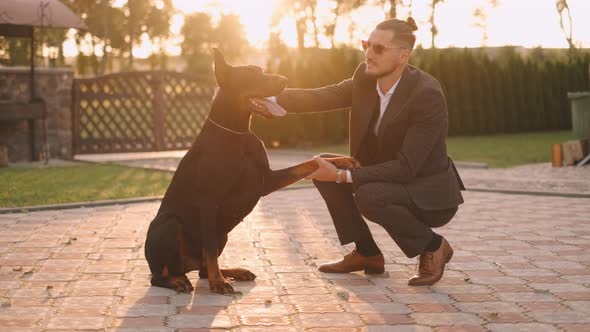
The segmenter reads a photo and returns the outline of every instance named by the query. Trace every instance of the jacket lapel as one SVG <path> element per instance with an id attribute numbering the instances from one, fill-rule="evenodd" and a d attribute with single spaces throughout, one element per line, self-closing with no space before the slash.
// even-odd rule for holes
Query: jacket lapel
<path id="1" fill-rule="evenodd" d="M 360 82 L 361 84 L 359 94 L 359 98 L 353 98 L 353 103 L 357 104 L 353 106 L 351 111 L 350 128 L 351 156 L 356 156 L 360 145 L 368 129 L 371 118 L 376 107 L 378 107 L 379 98 L 376 89 L 376 81 L 373 79 L 367 79 Z"/>
<path id="2" fill-rule="evenodd" d="M 414 82 L 413 76 L 409 69 L 409 66 L 406 66 L 401 78 L 387 106 L 379 125 L 378 134 L 379 141 L 380 143 L 383 136 L 383 130 L 392 122 L 402 113 L 404 104 L 408 101 L 408 97 Z"/>

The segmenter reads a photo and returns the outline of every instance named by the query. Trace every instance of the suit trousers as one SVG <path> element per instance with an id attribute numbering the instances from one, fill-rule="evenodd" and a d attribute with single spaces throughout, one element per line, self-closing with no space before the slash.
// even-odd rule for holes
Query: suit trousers
<path id="1" fill-rule="evenodd" d="M 441 210 L 426 210 L 418 208 L 412 201 L 410 196 L 402 184 L 386 182 L 374 182 L 361 185 L 354 190 L 352 184 L 346 183 L 323 182 L 314 180 L 314 184 L 323 198 L 331 216 L 340 241 L 342 245 L 357 241 L 371 239 L 372 235 L 363 217 L 382 226 L 388 233 L 408 258 L 418 256 L 430 242 L 434 234 L 431 228 L 441 227 L 449 222 L 457 211 L 458 207 Z"/>

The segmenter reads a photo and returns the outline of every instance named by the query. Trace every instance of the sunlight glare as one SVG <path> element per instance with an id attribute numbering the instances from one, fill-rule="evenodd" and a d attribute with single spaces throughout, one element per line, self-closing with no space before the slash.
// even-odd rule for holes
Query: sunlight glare
<path id="1" fill-rule="evenodd" d="M 241 22 L 244 27 L 247 39 L 253 47 L 263 47 L 269 36 L 271 17 L 273 10 L 278 3 L 278 0 L 254 0 L 246 1 L 224 0 L 209 0 L 205 1 L 183 0 L 173 0 L 174 6 L 181 11 L 188 14 L 196 12 L 208 12 L 212 17 L 215 25 L 221 13 L 226 14 L 234 14 L 239 16 Z"/>
<path id="2" fill-rule="evenodd" d="M 436 38 L 436 47 L 480 47 L 484 41 L 484 29 L 475 25 L 478 20 L 472 13 L 479 5 L 485 8 L 488 37 L 485 46 L 514 45 L 528 47 L 555 47 L 566 48 L 568 45 L 559 26 L 559 16 L 556 11 L 554 1 L 523 0 L 498 0 L 497 8 L 492 8 L 487 0 L 446 0 L 437 6 L 436 23 L 440 31 Z M 200 12 L 208 13 L 212 18 L 212 24 L 216 24 L 222 14 L 237 14 L 244 27 L 247 40 L 255 48 L 265 48 L 271 31 L 270 23 L 273 12 L 285 12 L 287 8 L 278 8 L 282 0 L 171 0 L 176 11 L 170 22 L 171 37 L 163 43 L 163 47 L 168 55 L 179 55 L 183 38 L 180 34 L 182 30 L 185 15 Z M 337 45 L 347 44 L 356 47 L 358 41 L 368 36 L 377 23 L 385 18 L 385 7 L 369 5 L 338 17 L 334 40 Z M 590 12 L 590 0 L 568 0 L 573 20 L 573 36 L 575 44 L 580 47 L 590 47 L 590 20 L 585 19 L 585 13 Z M 430 1 L 414 1 L 410 12 L 419 26 L 416 44 L 427 48 L 431 47 L 431 37 L 429 19 L 431 12 Z M 330 48 L 330 39 L 323 35 L 325 25 L 334 22 L 334 2 L 330 0 L 318 0 L 318 6 L 316 10 L 320 47 Z M 275 28 L 284 43 L 291 48 L 297 47 L 297 35 L 295 27 L 295 18 L 286 12 Z M 141 36 L 139 45 L 134 46 L 133 55 L 141 58 L 148 57 L 157 46 L 153 45 L 146 36 Z M 64 43 L 64 55 L 75 56 L 78 52 L 73 36 L 73 32 L 68 32 L 68 38 Z M 309 24 L 309 32 L 305 39 L 305 47 L 315 47 L 315 41 L 311 33 L 314 27 Z M 89 41 L 82 41 L 79 51 L 88 55 L 92 49 Z M 404 19 L 409 15 L 409 8 L 400 6 L 398 10 L 398 17 Z M 113 5 L 119 7 L 125 5 L 128 0 L 114 0 Z M 158 0 L 159 6 L 164 2 Z"/>

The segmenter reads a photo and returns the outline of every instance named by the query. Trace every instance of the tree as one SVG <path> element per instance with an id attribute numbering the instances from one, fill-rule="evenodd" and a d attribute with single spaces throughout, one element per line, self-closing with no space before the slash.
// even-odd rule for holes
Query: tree
<path id="1" fill-rule="evenodd" d="M 475 21 L 474 25 L 482 30 L 482 45 L 486 46 L 488 38 L 488 23 L 487 19 L 488 19 L 487 11 L 498 6 L 498 0 L 486 0 L 484 4 L 479 6 L 474 9 L 473 14 Z"/>
<path id="2" fill-rule="evenodd" d="M 389 8 L 384 15 L 388 18 L 397 18 L 397 6 L 399 5 L 403 5 L 403 0 L 378 0 L 378 4 L 383 7 L 386 7 L 387 4 L 389 4 Z"/>
<path id="3" fill-rule="evenodd" d="M 573 26 L 571 14 L 567 1 L 568 0 L 556 0 L 556 8 L 558 13 L 560 17 L 560 27 L 565 37 L 570 49 L 572 50 L 576 48 L 573 42 L 572 33 L 572 26 Z M 568 25 L 569 29 L 566 29 L 564 22 L 564 14 L 567 14 Z"/>
<path id="4" fill-rule="evenodd" d="M 75 38 L 79 49 L 82 42 L 86 41 L 90 42 L 92 51 L 90 55 L 94 75 L 101 75 L 105 73 L 109 56 L 114 50 L 118 50 L 122 48 L 124 44 L 124 33 L 123 26 L 125 21 L 125 17 L 122 8 L 113 8 L 111 0 L 97 0 L 83 1 L 69 0 L 66 4 L 83 18 L 88 27 L 88 31 L 77 30 Z M 78 60 L 85 64 L 83 59 L 85 55 L 80 53 Z M 99 63 L 97 53 L 99 51 L 103 54 Z M 82 72 L 87 71 L 82 67 Z"/>
<path id="5" fill-rule="evenodd" d="M 317 6 L 317 0 L 281 0 L 277 6 L 277 8 L 281 8 L 283 10 L 274 13 L 271 21 L 271 25 L 276 26 L 284 16 L 290 15 L 295 18 L 295 26 L 297 34 L 297 39 L 298 49 L 301 50 L 305 49 L 305 38 L 308 32 L 308 23 L 311 23 L 314 29 L 314 39 L 317 47 L 319 43 L 318 37 L 319 31 L 316 23 L 315 10 Z"/>
<path id="6" fill-rule="evenodd" d="M 210 56 L 208 47 L 214 39 L 213 33 L 214 29 L 211 22 L 211 17 L 205 13 L 195 13 L 185 17 L 185 21 L 181 31 L 184 38 L 181 47 L 182 56 L 183 56 L 187 64 L 187 72 L 206 72 L 210 71 Z"/>
<path id="7" fill-rule="evenodd" d="M 240 57 L 248 47 L 248 43 L 245 37 L 245 33 L 244 28 L 240 21 L 238 16 L 232 14 L 226 15 L 222 15 L 216 28 L 211 24 L 211 17 L 206 13 L 196 13 L 185 17 L 185 21 L 182 31 L 184 38 L 181 46 L 182 50 L 182 54 L 187 64 L 187 71 L 201 73 L 210 73 L 211 67 L 211 62 L 210 47 L 217 46 L 228 60 L 234 60 Z"/>
<path id="8" fill-rule="evenodd" d="M 278 73 L 281 68 L 282 62 L 288 61 L 288 57 L 289 53 L 287 45 L 281 40 L 279 34 L 275 32 L 271 32 L 269 37 L 268 46 L 268 53 L 269 55 L 267 59 L 266 70 L 270 72 Z"/>
<path id="9" fill-rule="evenodd" d="M 366 3 L 366 0 L 334 0 L 335 5 L 333 11 L 334 17 L 332 22 L 325 25 L 324 30 L 325 35 L 330 39 L 332 48 L 336 47 L 335 46 L 335 41 L 334 39 L 337 25 L 339 16 L 346 15 L 352 11 L 360 7 Z"/>
<path id="10" fill-rule="evenodd" d="M 128 62 L 129 69 L 133 68 L 134 57 L 132 51 L 135 44 L 140 40 L 141 36 L 145 33 L 152 43 L 161 41 L 169 35 L 169 22 L 172 11 L 172 4 L 171 0 L 128 0 L 124 7 L 126 19 L 126 33 L 125 40 L 127 44 L 127 49 L 129 53 Z"/>
<path id="11" fill-rule="evenodd" d="M 222 15 L 214 32 L 214 36 L 219 48 L 227 59 L 232 60 L 239 58 L 248 47 L 248 42 L 245 36 L 244 28 L 240 21 L 239 16 L 231 14 L 227 15 Z"/>
<path id="12" fill-rule="evenodd" d="M 151 42 L 151 44 L 157 46 L 158 53 L 155 53 L 156 49 L 152 49 L 152 54 L 150 57 L 152 64 L 152 69 L 159 67 L 161 69 L 165 69 L 165 61 L 166 57 L 164 44 L 164 40 L 170 36 L 170 20 L 173 13 L 173 6 L 171 0 L 160 0 L 161 2 L 156 2 L 154 6 L 151 7 L 145 19 L 145 29 L 144 33 L 147 35 Z"/>
<path id="13" fill-rule="evenodd" d="M 436 36 L 438 33 L 438 29 L 435 24 L 435 18 L 436 8 L 438 4 L 444 2 L 444 0 L 431 0 L 431 15 L 429 20 L 431 27 L 431 42 L 432 48 L 435 48 L 435 40 Z"/>

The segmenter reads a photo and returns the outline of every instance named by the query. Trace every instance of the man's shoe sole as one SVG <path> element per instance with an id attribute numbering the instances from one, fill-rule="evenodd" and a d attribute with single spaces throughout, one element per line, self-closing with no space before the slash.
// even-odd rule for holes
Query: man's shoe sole
<path id="1" fill-rule="evenodd" d="M 385 267 L 378 269 L 365 269 L 364 272 L 366 274 L 383 274 L 385 271 Z"/>
<path id="2" fill-rule="evenodd" d="M 380 269 L 365 269 L 364 272 L 366 274 L 381 274 L 385 272 L 385 268 L 384 267 Z M 323 271 L 318 268 L 318 271 L 324 273 L 350 273 L 355 272 L 363 270 L 362 269 L 351 271 Z"/>

